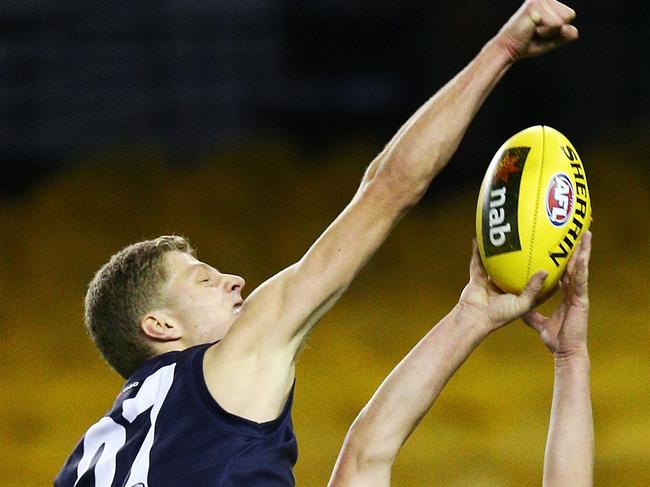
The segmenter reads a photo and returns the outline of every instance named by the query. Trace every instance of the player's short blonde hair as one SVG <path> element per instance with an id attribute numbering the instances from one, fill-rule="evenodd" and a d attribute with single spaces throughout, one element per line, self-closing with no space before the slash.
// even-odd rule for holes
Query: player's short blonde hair
<path id="1" fill-rule="evenodd" d="M 172 235 L 135 243 L 124 248 L 112 256 L 109 261 L 99 269 L 89 284 L 85 299 L 85 322 L 87 330 L 102 355 L 112 368 L 125 378 L 129 377 L 142 363 L 154 354 L 148 345 L 139 322 L 146 313 L 165 303 L 160 291 L 161 286 L 167 278 L 167 271 L 163 262 L 164 253 L 177 250 L 195 255 L 194 250 L 185 238 Z"/>

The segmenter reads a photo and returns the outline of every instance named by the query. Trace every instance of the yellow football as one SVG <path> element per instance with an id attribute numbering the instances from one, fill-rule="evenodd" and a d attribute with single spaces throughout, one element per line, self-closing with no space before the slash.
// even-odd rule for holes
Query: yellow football
<path id="1" fill-rule="evenodd" d="M 482 260 L 491 278 L 503 291 L 517 293 L 523 290 L 532 275 L 541 270 L 546 270 L 549 274 L 544 284 L 543 292 L 547 292 L 554 287 L 561 277 L 581 235 L 588 229 L 591 221 L 591 204 L 583 165 L 575 149 L 565 136 L 549 126 L 534 126 L 517 133 L 501 146 L 490 163 L 480 189 L 476 215 L 477 241 Z"/>

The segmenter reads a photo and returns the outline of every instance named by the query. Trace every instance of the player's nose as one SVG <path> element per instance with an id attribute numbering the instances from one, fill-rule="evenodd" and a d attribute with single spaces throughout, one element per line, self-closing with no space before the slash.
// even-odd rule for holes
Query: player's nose
<path id="1" fill-rule="evenodd" d="M 245 285 L 245 280 L 241 277 L 236 275 L 224 274 L 223 277 L 223 281 L 224 287 L 228 292 L 232 292 L 241 291 Z"/>

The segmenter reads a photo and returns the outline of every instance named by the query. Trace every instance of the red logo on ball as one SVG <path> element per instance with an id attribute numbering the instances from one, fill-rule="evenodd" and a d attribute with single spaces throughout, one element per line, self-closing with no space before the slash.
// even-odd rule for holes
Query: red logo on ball
<path id="1" fill-rule="evenodd" d="M 552 177 L 548 185 L 546 196 L 546 209 L 548 217 L 552 224 L 559 227 L 563 225 L 569 220 L 574 204 L 574 190 L 569 176 L 563 173 L 558 173 Z"/>

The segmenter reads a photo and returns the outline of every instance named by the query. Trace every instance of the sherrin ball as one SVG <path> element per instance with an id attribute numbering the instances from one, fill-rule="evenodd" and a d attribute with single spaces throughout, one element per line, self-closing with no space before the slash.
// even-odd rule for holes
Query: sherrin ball
<path id="1" fill-rule="evenodd" d="M 581 236 L 589 227 L 591 220 L 591 205 L 584 167 L 574 147 L 564 135 L 551 127 L 538 125 L 526 129 L 509 138 L 497 151 L 488 168 L 480 188 L 476 216 L 476 235 L 481 258 L 490 277 L 505 292 L 520 293 L 534 273 L 543 270 L 548 272 L 542 293 L 546 293 L 558 283 Z"/>

